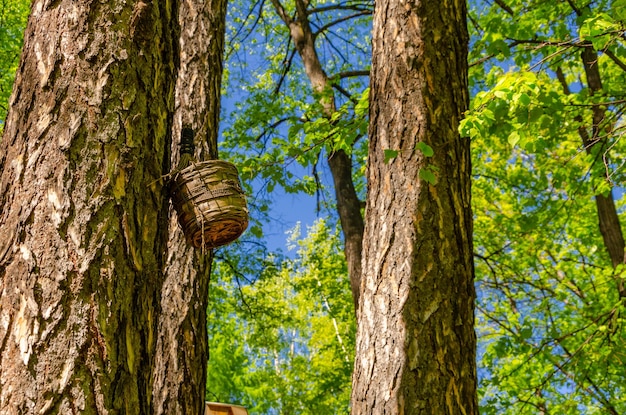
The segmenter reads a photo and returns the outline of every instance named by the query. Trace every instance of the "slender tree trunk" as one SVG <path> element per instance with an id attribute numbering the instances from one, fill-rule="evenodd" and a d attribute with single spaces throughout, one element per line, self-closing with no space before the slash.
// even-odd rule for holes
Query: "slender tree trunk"
<path id="1" fill-rule="evenodd" d="M 612 191 L 607 194 L 596 193 L 595 200 L 598 216 L 599 229 L 607 252 L 614 268 L 621 264 L 626 263 L 626 246 Z M 595 156 L 596 163 L 602 158 L 602 152 L 606 151 L 607 143 L 602 130 L 606 128 L 605 109 L 602 105 L 594 105 L 592 109 L 592 128 L 582 125 L 583 119 L 579 114 L 574 120 L 582 124 L 578 129 L 579 135 L 587 153 Z M 592 44 L 588 42 L 582 50 L 581 59 L 585 73 L 590 94 L 594 95 L 602 91 L 602 80 L 598 65 L 598 55 Z M 558 68 L 556 72 L 565 94 L 570 94 L 570 90 L 562 70 Z M 618 278 L 616 283 L 618 294 L 621 298 L 626 297 L 626 290 L 622 279 Z M 608 179 L 606 170 L 604 176 Z M 582 12 L 575 10 L 578 14 Z"/>
<path id="2" fill-rule="evenodd" d="M 328 163 L 333 178 L 338 212 L 345 243 L 344 248 L 355 308 L 358 311 L 361 280 L 361 258 L 364 224 L 361 212 L 361 203 L 356 192 L 352 177 L 352 163 L 350 155 L 340 148 L 328 156 Z M 272 0 L 274 7 L 281 18 L 289 29 L 291 37 L 302 60 L 308 78 L 314 91 L 321 95 L 320 102 L 324 109 L 324 115 L 330 118 L 336 110 L 334 97 L 330 81 L 321 64 L 315 45 L 315 41 L 308 18 L 307 8 L 308 2 L 301 0 L 296 0 L 296 18 L 292 19 L 278 0 Z"/>
<path id="3" fill-rule="evenodd" d="M 211 251 L 202 252 L 187 245 L 177 220 L 177 215 L 170 209 L 169 234 L 164 283 L 161 298 L 163 313 L 158 323 L 159 333 L 154 374 L 154 414 L 203 414 L 206 389 L 206 373 L 208 354 L 206 314 L 212 255 Z M 226 8 L 226 0 L 188 0 L 181 2 L 179 17 L 181 30 L 180 43 L 180 67 L 176 87 L 176 107 L 172 145 L 172 165 L 178 165 L 179 148 L 182 126 L 191 127 L 195 132 L 196 160 L 217 159 L 217 144 Z"/>
<path id="4" fill-rule="evenodd" d="M 178 33 L 177 2 L 128 2 L 75 0 L 47 1 L 34 0 L 25 37 L 24 50 L 15 82 L 0 155 L 0 414 L 96 413 L 152 414 L 153 372 L 164 265 L 167 240 L 168 195 L 158 180 L 169 171 Z"/>
<path id="5" fill-rule="evenodd" d="M 333 179 L 337 203 L 337 208 L 344 237 L 344 252 L 346 257 L 355 311 L 358 311 L 360 293 L 362 260 L 362 245 L 364 229 L 364 221 L 361 212 L 361 203 L 356 192 L 352 176 L 352 159 L 344 150 L 337 150 L 328 156 L 328 162 Z"/>
<path id="6" fill-rule="evenodd" d="M 612 193 L 605 194 L 595 194 L 599 223 L 599 227 L 605 247 L 611 260 L 613 267 L 626 263 L 625 252 L 625 242 Z M 593 124 L 591 128 L 592 134 L 590 138 L 587 131 L 583 126 L 579 130 L 581 138 L 587 152 L 592 154 L 605 151 L 606 143 L 601 131 L 605 123 L 605 108 L 596 104 L 592 109 L 592 116 Z M 583 49 L 581 56 L 591 96 L 602 91 L 602 83 L 598 63 L 598 55 L 591 43 Z M 620 297 L 626 297 L 623 282 L 620 278 L 618 282 L 618 290 Z"/>
<path id="7" fill-rule="evenodd" d="M 472 217 L 470 203 L 470 152 L 468 139 L 458 137 L 458 123 L 468 105 L 466 3 L 460 0 L 442 3 L 422 1 L 381 0 L 376 3 L 373 26 L 373 57 L 370 98 L 370 141 L 368 165 L 368 187 L 363 254 L 363 267 L 352 400 L 352 414 L 477 414 L 474 317 L 474 298 L 472 244 Z M 385 162 L 385 150 L 397 151 L 397 157 Z M 434 185 L 430 173 L 437 179 Z"/>

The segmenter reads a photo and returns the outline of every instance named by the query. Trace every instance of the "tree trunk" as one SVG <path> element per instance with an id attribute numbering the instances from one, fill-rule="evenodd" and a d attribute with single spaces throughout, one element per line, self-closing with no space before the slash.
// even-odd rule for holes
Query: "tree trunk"
<path id="1" fill-rule="evenodd" d="M 352 414 L 477 414 L 474 317 L 474 299 L 472 244 L 472 217 L 470 203 L 470 152 L 468 139 L 458 137 L 458 124 L 468 104 L 466 6 L 464 1 L 456 0 L 444 3 L 417 1 L 380 0 L 376 3 L 373 26 L 373 57 L 370 98 L 370 135 L 365 235 L 363 242 L 363 267 L 352 400 Z M 386 161 L 385 150 L 397 151 L 396 157 Z"/>
<path id="2" fill-rule="evenodd" d="M 621 264 L 626 263 L 626 245 L 612 192 L 604 194 L 598 192 L 595 196 L 595 200 L 598 216 L 598 225 L 607 252 L 614 268 Z M 573 119 L 581 124 L 577 130 L 587 153 L 593 155 L 596 162 L 603 158 L 602 153 L 607 149 L 607 143 L 602 130 L 606 128 L 605 109 L 602 105 L 593 105 L 592 110 L 592 125 L 589 130 L 583 123 L 583 117 L 579 115 Z M 594 95 L 602 91 L 602 80 L 598 64 L 598 54 L 591 43 L 587 43 L 583 49 L 581 57 L 590 95 Z M 557 68 L 556 74 L 566 95 L 571 93 L 563 72 L 561 68 Z M 620 298 L 626 297 L 626 291 L 623 280 L 618 276 L 616 282 L 618 294 Z M 604 176 L 608 181 L 608 173 L 605 169 Z"/>
<path id="3" fill-rule="evenodd" d="M 626 263 L 625 250 L 625 242 L 612 193 L 605 195 L 600 193 L 595 195 L 600 230 L 604 244 L 614 268 L 621 264 Z M 602 136 L 602 128 L 605 121 L 605 107 L 595 104 L 592 109 L 592 116 L 593 124 L 591 128 L 592 135 L 590 138 L 586 129 L 582 126 L 579 130 L 580 135 L 586 150 L 590 154 L 597 154 L 606 150 L 606 141 Z M 581 56 L 586 76 L 590 94 L 594 95 L 602 91 L 602 83 L 598 63 L 598 55 L 592 44 L 588 44 L 582 51 Z M 626 297 L 626 292 L 622 280 L 618 278 L 618 290 L 620 298 Z"/>
<path id="4" fill-rule="evenodd" d="M 159 333 L 154 374 L 155 382 L 154 389 L 155 415 L 166 414 L 202 414 L 204 409 L 208 352 L 206 314 L 212 255 L 211 251 L 204 252 L 196 250 L 187 244 L 177 221 L 177 215 L 170 209 L 169 236 L 164 283 L 161 298 L 163 313 L 158 323 Z M 172 165 L 177 166 L 181 133 L 183 125 L 193 128 L 195 134 L 196 160 L 217 159 L 217 144 L 226 8 L 226 0 L 189 0 L 181 2 L 179 16 L 181 30 L 180 43 L 180 67 L 176 87 L 176 107 L 172 145 Z"/>
<path id="5" fill-rule="evenodd" d="M 159 179 L 169 171 L 171 133 L 178 48 L 177 1 L 126 2 L 74 0 L 47 1 L 34 0 L 0 152 L 0 414 L 52 413 L 153 414 L 152 392 L 162 284 L 167 238 L 168 195 Z"/>
<path id="6" fill-rule="evenodd" d="M 364 229 L 364 221 L 361 212 L 361 203 L 356 192 L 352 176 L 352 161 L 350 155 L 341 149 L 332 153 L 328 158 L 328 163 L 333 179 L 337 204 L 337 208 L 344 237 L 344 251 L 346 258 L 352 293 L 356 313 L 359 303 L 362 260 L 362 245 Z"/>
<path id="7" fill-rule="evenodd" d="M 328 162 L 334 184 L 338 213 L 344 238 L 344 248 L 355 309 L 358 310 L 361 280 L 361 256 L 364 225 L 361 209 L 361 203 L 356 192 L 352 177 L 352 162 L 350 156 L 343 150 L 339 149 L 331 153 L 328 157 Z M 320 103 L 324 109 L 324 116 L 330 118 L 336 110 L 335 101 L 330 81 L 321 64 L 315 45 L 315 41 L 308 17 L 307 7 L 309 3 L 302 0 L 296 0 L 296 19 L 292 19 L 278 0 L 272 0 L 275 9 L 289 30 L 297 51 L 302 60 L 308 78 L 314 91 L 321 96 Z"/>

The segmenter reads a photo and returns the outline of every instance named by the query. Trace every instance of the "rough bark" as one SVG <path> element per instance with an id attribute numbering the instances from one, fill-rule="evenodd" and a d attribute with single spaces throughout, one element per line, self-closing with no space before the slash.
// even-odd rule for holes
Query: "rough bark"
<path id="1" fill-rule="evenodd" d="M 152 377 L 167 235 L 168 196 L 158 179 L 169 171 L 171 126 L 174 101 L 178 29 L 176 2 L 154 0 L 148 3 L 80 0 L 34 1 L 25 35 L 24 50 L 16 78 L 0 154 L 0 414 L 55 413 L 152 414 Z"/>
<path id="2" fill-rule="evenodd" d="M 472 247 L 472 217 L 470 203 L 470 160 L 469 139 L 458 137 L 458 124 L 468 104 L 466 4 L 462 0 L 443 2 L 381 0 L 376 3 L 373 26 L 373 57 L 371 78 L 368 180 L 360 307 L 352 398 L 352 414 L 477 414 L 474 317 L 474 298 Z M 435 151 L 431 158 L 425 156 L 417 143 L 425 143 Z M 398 151 L 398 156 L 385 163 L 384 149 Z M 427 171 L 434 172 L 437 180 L 435 185 L 423 179 Z"/>
<path id="3" fill-rule="evenodd" d="M 361 203 L 356 192 L 352 177 L 352 163 L 350 155 L 340 149 L 332 152 L 327 159 L 333 179 L 338 212 L 345 244 L 344 248 L 355 309 L 358 310 L 361 280 L 361 258 L 364 224 L 361 212 Z M 307 9 L 308 3 L 303 0 L 296 0 L 296 18 L 292 19 L 278 0 L 272 0 L 275 9 L 289 30 L 297 51 L 303 62 L 304 68 L 314 92 L 320 96 L 320 103 L 324 109 L 324 116 L 330 118 L 336 110 L 335 101 L 330 80 L 324 70 L 315 47 L 315 39 L 309 22 Z"/>
<path id="4" fill-rule="evenodd" d="M 171 211 L 164 283 L 161 298 L 163 312 L 158 324 L 160 336 L 157 341 L 154 394 L 155 414 L 203 414 L 206 386 L 206 373 L 208 354 L 206 314 L 212 255 L 211 251 L 195 250 L 187 244 L 178 223 L 176 213 Z M 225 24 L 226 0 L 188 0 L 181 3 L 179 16 L 181 29 L 180 44 L 180 66 L 176 88 L 176 107 L 172 145 L 172 166 L 178 165 L 180 137 L 183 125 L 191 127 L 195 133 L 196 160 L 217 159 L 217 140 Z"/>

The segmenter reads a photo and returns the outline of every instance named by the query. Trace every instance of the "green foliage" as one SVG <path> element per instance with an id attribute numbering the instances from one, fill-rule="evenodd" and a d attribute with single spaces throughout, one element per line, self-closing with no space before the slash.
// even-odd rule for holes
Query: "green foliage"
<path id="1" fill-rule="evenodd" d="M 613 268 L 599 231 L 594 195 L 610 193 L 614 185 L 624 182 L 623 162 L 626 150 L 623 138 L 623 87 L 625 72 L 619 65 L 626 57 L 622 25 L 610 17 L 611 1 L 592 2 L 593 10 L 582 2 L 506 2 L 512 13 L 505 13 L 497 4 L 472 10 L 473 36 L 472 60 L 486 63 L 473 67 L 471 76 L 474 93 L 472 108 L 460 126 L 461 133 L 473 139 L 473 192 L 478 310 L 480 400 L 484 414 L 535 414 L 540 412 L 564 414 L 623 413 L 626 409 L 626 395 L 624 302 L 619 297 L 617 287 L 624 270 Z M 598 54 L 597 64 L 603 81 L 603 91 L 590 90 L 580 56 L 582 49 L 594 47 Z M 600 144 L 585 149 L 580 132 L 585 132 Z M 601 107 L 606 116 L 594 126 L 594 112 Z M 617 206 L 622 220 L 624 211 L 622 198 Z"/>
<path id="2" fill-rule="evenodd" d="M 337 231 L 332 231 L 321 219 L 316 225 L 309 229 L 307 237 L 300 240 L 299 230 L 295 229 L 290 239 L 297 252 L 295 259 L 281 259 L 266 255 L 258 264 L 246 264 L 242 257 L 223 256 L 218 260 L 215 275 L 221 280 L 211 293 L 211 305 L 208 311 L 211 354 L 208 368 L 207 399 L 237 402 L 247 407 L 251 413 L 309 413 L 340 414 L 347 413 L 350 393 L 350 380 L 354 356 L 355 322 L 346 268 Z M 245 280 L 245 271 L 261 270 L 254 280 Z"/>
<path id="3" fill-rule="evenodd" d="M 418 150 L 426 157 L 431 157 L 434 155 L 434 151 L 431 146 L 430 146 L 424 142 L 418 142 L 416 145 L 416 150 Z"/>
<path id="4" fill-rule="evenodd" d="M 310 14 L 314 30 L 319 29 L 317 46 L 324 69 L 335 88 L 323 94 L 334 94 L 337 107 L 330 118 L 324 115 L 318 94 L 314 92 L 289 39 L 289 33 L 270 2 L 251 4 L 244 2 L 231 2 L 225 68 L 228 81 L 224 90 L 225 102 L 235 107 L 233 111 L 222 114 L 221 155 L 236 162 L 244 180 L 251 182 L 257 188 L 265 188 L 269 194 L 278 186 L 289 193 L 302 192 L 310 194 L 329 192 L 322 184 L 319 173 L 323 168 L 320 164 L 321 159 L 340 149 L 352 155 L 355 166 L 354 180 L 360 192 L 364 192 L 363 171 L 367 148 L 366 140 L 367 130 L 368 101 L 367 76 L 341 76 L 350 71 L 366 70 L 369 66 L 369 15 L 349 19 L 349 23 L 331 24 L 334 20 L 351 15 L 355 9 L 370 7 L 365 3 L 338 9 L 333 1 L 314 1 L 308 6 L 317 12 Z M 284 2 L 286 9 L 294 7 L 292 3 Z"/>
<path id="5" fill-rule="evenodd" d="M 0 131 L 1 133 L 8 110 L 8 101 L 11 93 L 15 72 L 17 69 L 22 46 L 23 34 L 25 28 L 28 15 L 30 2 L 26 0 L 0 0 L 0 106 Z"/>
<path id="6" fill-rule="evenodd" d="M 385 163 L 389 163 L 390 161 L 398 156 L 399 152 L 398 150 L 386 149 L 384 149 L 384 161 Z"/>
<path id="7" fill-rule="evenodd" d="M 436 185 L 437 181 L 437 177 L 436 176 L 438 169 L 436 166 L 430 165 L 428 165 L 418 170 L 418 174 L 419 178 L 423 180 L 432 185 Z"/>

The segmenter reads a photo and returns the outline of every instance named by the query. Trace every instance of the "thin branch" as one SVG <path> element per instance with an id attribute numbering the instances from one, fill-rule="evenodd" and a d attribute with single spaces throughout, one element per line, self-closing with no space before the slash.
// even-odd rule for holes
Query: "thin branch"
<path id="1" fill-rule="evenodd" d="M 561 85 L 563 89 L 563 91 L 565 95 L 569 95 L 570 91 L 569 86 L 565 78 L 565 76 L 561 67 L 562 66 L 558 66 L 555 71 L 557 78 Z"/>
<path id="2" fill-rule="evenodd" d="M 338 55 L 345 63 L 349 63 L 348 59 L 342 52 L 339 48 L 335 46 L 333 42 L 329 39 L 328 34 L 325 32 L 321 32 L 321 35 L 325 37 L 328 41 L 328 45 L 327 47 L 335 51 L 336 55 Z M 333 32 L 328 33 L 332 34 L 337 37 L 341 40 L 349 44 L 353 44 L 352 43 Z"/>
<path id="3" fill-rule="evenodd" d="M 318 215 L 321 211 L 320 197 L 322 186 L 317 167 L 319 163 L 321 154 L 321 150 L 320 152 L 318 152 L 316 160 L 312 168 L 312 175 L 313 175 L 316 186 L 316 211 Z"/>
<path id="4" fill-rule="evenodd" d="M 341 4 L 315 8 L 308 10 L 308 15 L 330 11 L 341 10 L 367 11 L 370 11 L 370 14 L 373 10 L 373 2 L 362 5 L 341 5 Z"/>
<path id="5" fill-rule="evenodd" d="M 513 16 L 514 14 L 513 10 L 506 4 L 501 0 L 494 0 L 496 4 L 510 15 Z"/>
<path id="6" fill-rule="evenodd" d="M 290 16 L 289 16 L 279 0 L 271 0 L 272 3 L 276 11 L 279 16 L 288 27 L 292 22 L 292 20 Z"/>
<path id="7" fill-rule="evenodd" d="M 626 63 L 625 63 L 618 58 L 613 52 L 607 49 L 602 52 L 605 54 L 612 60 L 624 71 L 626 71 Z"/>
<path id="8" fill-rule="evenodd" d="M 604 394 L 600 387 L 590 378 L 588 374 L 584 374 L 584 379 L 588 382 L 595 393 L 594 393 L 587 387 L 583 385 L 582 387 L 591 395 L 595 397 L 599 401 L 603 404 L 603 405 L 611 414 L 618 415 L 617 411 L 606 396 Z M 598 333 L 597 329 L 592 335 L 581 344 L 573 353 L 560 341 L 558 343 L 563 349 L 568 358 L 568 361 L 572 361 L 576 354 L 578 354 L 583 347 L 590 342 L 590 340 Z M 607 320 L 612 316 L 610 315 Z"/>
<path id="9" fill-rule="evenodd" d="M 351 77 L 356 77 L 367 76 L 371 75 L 369 70 L 351 70 L 353 71 L 348 71 L 340 72 L 332 76 L 331 78 L 336 79 L 343 79 Z"/>
<path id="10" fill-rule="evenodd" d="M 478 33 L 482 34 L 483 30 L 482 28 L 476 19 L 469 13 L 468 14 L 468 18 Z"/>
<path id="11" fill-rule="evenodd" d="M 373 13 L 370 11 L 362 11 L 364 12 L 360 12 L 352 14 L 330 22 L 325 25 L 321 27 L 314 33 L 314 37 L 317 37 L 317 35 L 325 31 L 331 27 L 344 22 L 351 19 L 367 15 L 371 15 Z"/>
<path id="12" fill-rule="evenodd" d="M 253 140 L 256 142 L 260 141 L 262 138 L 277 127 L 284 122 L 288 121 L 291 117 L 286 117 L 278 120 L 267 127 Z"/>
<path id="13" fill-rule="evenodd" d="M 358 100 L 354 98 L 352 94 L 351 94 L 337 83 L 333 82 L 331 86 L 343 95 L 348 99 L 355 104 L 357 104 Z"/>
<path id="14" fill-rule="evenodd" d="M 581 16 L 582 15 L 582 11 L 576 6 L 572 0 L 567 0 L 567 2 L 575 13 L 576 13 L 577 16 Z"/>
<path id="15" fill-rule="evenodd" d="M 221 255 L 215 255 L 215 259 L 222 261 L 228 267 L 235 277 L 240 295 L 240 298 L 242 302 L 246 307 L 251 315 L 255 315 L 252 309 L 248 303 L 245 299 L 245 295 L 242 290 L 241 285 L 240 278 L 247 280 L 248 284 L 252 284 L 252 281 L 247 278 L 232 262 L 230 259 L 225 256 Z"/>
<path id="16" fill-rule="evenodd" d="M 248 13 L 248 18 L 254 14 L 252 12 L 258 7 L 259 12 L 256 14 L 256 18 L 254 22 L 250 28 L 245 35 L 241 38 L 240 43 L 244 44 L 247 38 L 251 36 L 258 24 L 261 19 L 262 15 L 262 10 L 266 0 L 258 0 L 252 7 Z M 236 33 L 232 36 L 233 42 L 240 35 L 245 27 L 245 21 L 239 27 Z M 231 53 L 236 49 L 232 48 L 226 53 L 225 61 L 229 59 Z"/>
<path id="17" fill-rule="evenodd" d="M 468 65 L 470 68 L 475 66 L 480 65 L 485 62 L 495 57 L 497 55 L 495 54 L 491 54 L 481 58 L 474 62 L 469 63 L 469 65 Z"/>
<path id="18" fill-rule="evenodd" d="M 511 47 L 516 45 L 525 44 L 533 44 L 538 45 L 538 47 L 550 46 L 563 47 L 573 47 L 584 48 L 589 47 L 587 43 L 578 38 L 573 40 L 565 41 L 554 40 L 536 39 L 509 39 L 514 41 L 510 46 Z"/>
<path id="19" fill-rule="evenodd" d="M 284 60 L 285 64 L 282 72 L 278 82 L 275 88 L 274 89 L 274 94 L 277 94 L 279 92 L 282 85 L 291 67 L 291 65 L 296 54 L 296 49 L 294 48 L 291 52 L 289 58 Z M 289 52 L 289 46 L 291 42 L 291 35 L 289 38 L 288 49 Z"/>
<path id="20" fill-rule="evenodd" d="M 585 379 L 591 383 L 593 390 L 578 381 L 576 376 L 569 372 L 565 367 L 569 362 L 572 362 L 574 355 L 570 353 L 562 343 L 563 338 L 556 339 L 556 343 L 564 350 L 567 357 L 566 361 L 563 363 L 558 362 L 557 360 L 550 355 L 546 356 L 556 369 L 546 377 L 539 387 L 544 387 L 557 371 L 559 371 L 589 395 L 596 399 L 606 407 L 612 415 L 618 415 L 615 409 L 599 390 L 593 381 L 591 381 L 587 375 L 585 375 Z M 585 340 L 578 350 L 588 343 L 593 336 L 598 332 L 596 330 L 590 337 Z M 550 316 L 553 326 L 555 326 L 553 319 Z"/>

